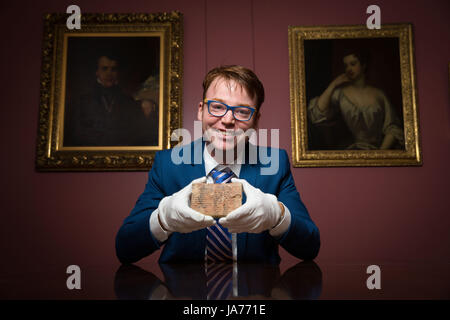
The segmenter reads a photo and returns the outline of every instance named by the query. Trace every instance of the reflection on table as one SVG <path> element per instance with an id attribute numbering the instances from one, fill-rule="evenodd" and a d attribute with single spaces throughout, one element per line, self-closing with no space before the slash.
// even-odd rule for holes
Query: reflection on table
<path id="1" fill-rule="evenodd" d="M 319 299 L 322 289 L 322 271 L 314 261 L 304 261 L 288 269 L 282 276 L 278 265 L 250 263 L 236 263 L 229 266 L 233 268 L 232 294 L 227 299 Z M 117 270 L 114 281 L 115 294 L 118 299 L 144 299 L 157 300 L 190 299 L 202 300 L 211 299 L 208 293 L 207 278 L 207 267 L 202 264 L 159 264 L 164 277 L 164 282 L 152 273 L 134 265 L 123 265 Z"/>

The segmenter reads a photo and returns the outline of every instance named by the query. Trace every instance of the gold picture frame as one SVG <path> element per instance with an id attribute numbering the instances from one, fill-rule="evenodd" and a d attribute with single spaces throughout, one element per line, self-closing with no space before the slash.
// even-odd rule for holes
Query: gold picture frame
<path id="1" fill-rule="evenodd" d="M 414 166 L 422 164 L 421 151 L 419 140 L 419 126 L 415 78 L 413 32 L 411 24 L 389 24 L 377 29 L 370 30 L 363 26 L 356 25 L 340 26 L 289 26 L 290 91 L 293 167 L 376 166 Z"/>
<path id="2" fill-rule="evenodd" d="M 171 132 L 182 126 L 183 17 L 181 12 L 146 14 L 82 14 L 80 29 L 69 30 L 66 24 L 68 14 L 47 14 L 44 18 L 44 33 L 42 55 L 41 87 L 36 165 L 38 171 L 137 171 L 150 169 L 156 152 L 174 146 L 170 139 Z"/>

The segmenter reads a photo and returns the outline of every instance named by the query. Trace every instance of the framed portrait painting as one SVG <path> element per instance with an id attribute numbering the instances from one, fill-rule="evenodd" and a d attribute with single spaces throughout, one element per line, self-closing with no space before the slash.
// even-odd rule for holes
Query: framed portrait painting
<path id="1" fill-rule="evenodd" d="M 69 30 L 66 24 L 67 14 L 47 14 L 44 19 L 44 32 L 40 106 L 36 166 L 39 171 L 70 171 L 77 170 L 114 171 L 147 170 L 151 167 L 156 151 L 171 148 L 170 133 L 181 126 L 183 36 L 182 15 L 178 12 L 151 14 L 82 14 L 81 19 L 81 28 Z"/>
<path id="2" fill-rule="evenodd" d="M 418 116 L 415 81 L 413 35 L 412 26 L 408 24 L 382 25 L 380 29 L 369 30 L 364 26 L 331 26 L 309 27 L 289 26 L 290 83 L 293 165 L 297 167 L 361 166 L 387 166 L 422 165 L 419 139 Z"/>

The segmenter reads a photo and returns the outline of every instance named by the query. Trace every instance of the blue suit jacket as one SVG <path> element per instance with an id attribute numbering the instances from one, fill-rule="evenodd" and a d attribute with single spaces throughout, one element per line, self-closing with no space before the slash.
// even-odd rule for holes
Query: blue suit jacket
<path id="1" fill-rule="evenodd" d="M 190 164 L 174 164 L 171 158 L 171 150 L 164 150 L 157 153 L 155 157 L 153 166 L 148 175 L 148 180 L 144 192 L 139 198 L 134 208 L 119 230 L 116 239 L 116 252 L 119 259 L 122 263 L 133 263 L 157 250 L 165 244 L 159 260 L 161 263 L 191 261 L 204 261 L 206 238 L 206 228 L 189 233 L 172 233 L 164 243 L 160 243 L 151 233 L 149 223 L 150 215 L 158 206 L 162 199 L 182 189 L 193 180 L 205 176 L 205 169 L 202 157 L 204 145 L 201 140 L 197 140 L 192 143 L 176 150 L 180 156 L 190 151 Z M 263 164 L 259 156 L 255 164 L 247 164 L 249 152 L 246 152 L 247 162 L 242 165 L 239 178 L 247 180 L 250 184 L 266 193 L 276 195 L 279 201 L 289 208 L 291 215 L 291 222 L 287 231 L 280 238 L 273 238 L 267 230 L 259 234 L 247 233 L 237 234 L 237 256 L 238 260 L 278 263 L 280 259 L 278 252 L 278 244 L 295 256 L 304 260 L 314 259 L 318 253 L 320 245 L 319 230 L 311 219 L 297 191 L 290 169 L 289 159 L 285 150 L 255 146 L 250 146 L 257 149 L 259 155 L 261 151 L 270 156 L 277 152 L 279 153 L 279 168 L 275 175 L 261 175 L 261 169 L 270 167 L 270 164 Z M 199 160 L 199 154 L 201 163 L 195 165 L 194 160 Z M 196 159 L 193 157 L 197 151 Z"/>

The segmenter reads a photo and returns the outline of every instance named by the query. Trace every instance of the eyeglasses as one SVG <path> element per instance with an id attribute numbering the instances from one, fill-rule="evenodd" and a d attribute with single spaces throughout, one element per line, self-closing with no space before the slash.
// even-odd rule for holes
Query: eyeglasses
<path id="1" fill-rule="evenodd" d="M 209 100 L 205 99 L 204 102 L 207 103 L 208 111 L 212 116 L 218 117 L 222 117 L 231 109 L 234 119 L 240 121 L 249 121 L 252 117 L 256 109 L 254 108 L 243 106 L 230 106 L 222 102 L 217 101 L 213 100 Z"/>

